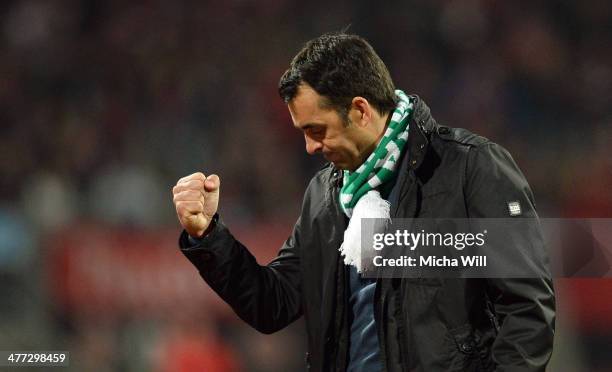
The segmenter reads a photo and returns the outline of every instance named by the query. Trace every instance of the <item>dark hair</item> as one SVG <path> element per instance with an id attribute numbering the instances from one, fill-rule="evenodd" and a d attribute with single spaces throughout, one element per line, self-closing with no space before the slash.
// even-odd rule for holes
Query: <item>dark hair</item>
<path id="1" fill-rule="evenodd" d="M 395 88 L 387 68 L 370 44 L 364 39 L 356 35 L 341 33 L 330 33 L 321 36 L 307 42 L 300 52 L 292 59 L 289 69 L 282 75 L 279 84 L 279 95 L 287 103 L 295 97 L 300 84 L 307 83 L 319 94 L 325 98 L 323 104 L 337 110 L 344 120 L 348 123 L 348 110 L 354 97 L 359 96 L 366 98 L 374 108 L 382 114 L 390 113 L 396 106 Z"/>

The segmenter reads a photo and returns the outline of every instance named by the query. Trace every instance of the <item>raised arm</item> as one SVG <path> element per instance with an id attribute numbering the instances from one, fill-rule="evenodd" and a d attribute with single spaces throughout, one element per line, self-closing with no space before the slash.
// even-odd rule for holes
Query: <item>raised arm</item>
<path id="1" fill-rule="evenodd" d="M 179 220 L 184 229 L 179 238 L 179 245 L 183 253 L 198 270 L 201 276 L 218 295 L 231 306 L 238 316 L 257 330 L 264 333 L 272 333 L 283 328 L 302 315 L 301 294 L 300 249 L 300 219 L 296 224 L 291 235 L 282 246 L 277 257 L 266 266 L 259 265 L 254 257 L 245 246 L 235 239 L 216 213 L 219 199 L 220 182 L 217 176 L 204 177 L 200 172 L 179 180 L 173 191 L 175 204 Z"/>

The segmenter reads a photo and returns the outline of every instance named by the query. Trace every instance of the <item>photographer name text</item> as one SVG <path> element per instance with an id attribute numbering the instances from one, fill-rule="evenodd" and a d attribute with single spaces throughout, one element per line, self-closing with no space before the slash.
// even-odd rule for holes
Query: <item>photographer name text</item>
<path id="1" fill-rule="evenodd" d="M 443 256 L 420 256 L 418 257 L 402 256 L 395 258 L 385 258 L 382 256 L 375 256 L 373 259 L 374 266 L 379 267 L 487 267 L 487 257 L 484 255 L 475 255 L 473 256 L 462 256 L 458 258 Z"/>

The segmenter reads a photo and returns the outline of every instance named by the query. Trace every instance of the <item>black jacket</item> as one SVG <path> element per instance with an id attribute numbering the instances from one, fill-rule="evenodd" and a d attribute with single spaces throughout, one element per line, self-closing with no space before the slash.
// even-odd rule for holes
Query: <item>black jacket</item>
<path id="1" fill-rule="evenodd" d="M 552 283 L 546 262 L 538 262 L 544 268 L 542 278 L 512 279 L 446 279 L 426 278 L 404 279 L 378 279 L 374 307 L 384 369 L 390 371 L 543 371 L 551 355 L 554 334 L 555 302 Z M 347 309 L 347 272 L 338 251 L 348 221 L 339 206 L 338 197 L 342 175 L 330 165 L 316 174 L 306 190 L 301 213 L 291 234 L 274 260 L 265 266 L 260 266 L 246 248 L 234 237 L 219 219 L 211 233 L 196 244 L 183 232 L 179 240 L 182 252 L 196 267 L 203 278 L 233 309 L 239 317 L 262 333 L 277 332 L 304 314 L 308 339 L 307 364 L 312 371 L 344 370 L 347 362 L 348 338 Z M 411 122 L 408 151 L 399 169 L 394 191 L 390 194 L 391 217 L 451 217 L 455 218 L 508 217 L 508 200 L 520 201 L 523 217 L 537 218 L 532 193 L 524 177 L 507 151 L 500 146 L 465 130 L 439 126 L 430 115 L 428 107 L 417 97 L 415 113 Z M 545 257 L 538 228 L 533 235 L 523 237 Z"/>

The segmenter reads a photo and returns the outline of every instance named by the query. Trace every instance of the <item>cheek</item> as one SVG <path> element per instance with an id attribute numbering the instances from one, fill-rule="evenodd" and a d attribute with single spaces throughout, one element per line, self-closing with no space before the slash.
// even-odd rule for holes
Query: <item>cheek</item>
<path id="1" fill-rule="evenodd" d="M 344 146 L 343 142 L 338 140 L 339 139 L 329 139 L 325 141 L 323 141 L 324 148 L 325 147 L 330 150 L 336 152 L 344 152 Z"/>
<path id="2" fill-rule="evenodd" d="M 349 140 L 345 138 L 343 138 L 343 139 L 337 142 L 336 141 L 337 148 L 343 152 L 348 154 L 352 153 L 356 151 L 354 144 Z"/>
<path id="3" fill-rule="evenodd" d="M 354 148 L 353 143 L 349 138 L 346 138 L 346 134 L 338 133 L 328 133 L 328 135 L 322 142 L 323 146 L 328 150 L 338 153 L 346 154 L 350 154 L 354 152 Z"/>

